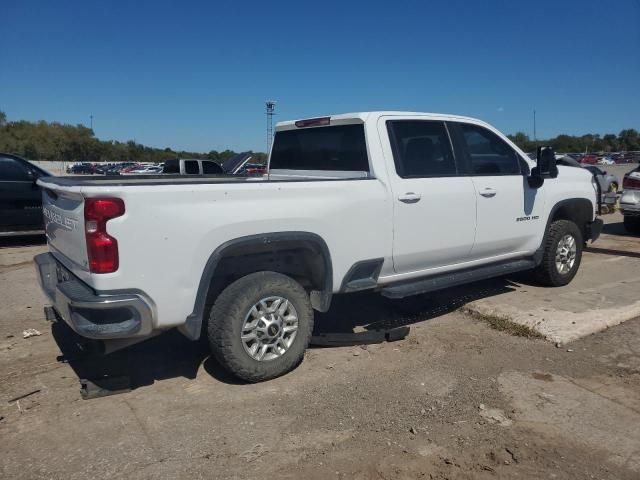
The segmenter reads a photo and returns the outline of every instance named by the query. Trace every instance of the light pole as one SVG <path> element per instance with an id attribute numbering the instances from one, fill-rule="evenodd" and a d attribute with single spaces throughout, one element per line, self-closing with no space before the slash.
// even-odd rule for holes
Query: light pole
<path id="1" fill-rule="evenodd" d="M 93 116 L 91 113 L 90 118 L 90 128 L 93 132 Z"/>
<path id="2" fill-rule="evenodd" d="M 271 147 L 273 136 L 273 116 L 275 113 L 275 108 L 276 102 L 272 100 L 269 100 L 265 102 L 267 120 L 266 145 L 266 154 L 269 155 Z"/>

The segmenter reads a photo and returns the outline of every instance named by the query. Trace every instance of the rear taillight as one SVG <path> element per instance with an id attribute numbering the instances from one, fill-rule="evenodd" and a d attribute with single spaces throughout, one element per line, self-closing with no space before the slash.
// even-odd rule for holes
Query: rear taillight
<path id="1" fill-rule="evenodd" d="M 86 198 L 84 208 L 85 230 L 90 273 L 111 273 L 117 271 L 119 264 L 117 240 L 108 234 L 107 235 L 106 226 L 108 220 L 121 216 L 125 213 L 125 206 L 123 200 L 116 198 Z"/>
<path id="2" fill-rule="evenodd" d="M 628 188 L 633 189 L 640 189 L 640 179 L 629 176 L 628 176 L 623 179 L 623 188 L 626 189 Z"/>

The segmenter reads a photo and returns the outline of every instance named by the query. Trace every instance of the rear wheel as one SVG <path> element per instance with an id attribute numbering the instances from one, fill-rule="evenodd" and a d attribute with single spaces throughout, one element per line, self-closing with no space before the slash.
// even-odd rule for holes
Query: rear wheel
<path id="1" fill-rule="evenodd" d="M 543 248 L 543 257 L 541 263 L 532 271 L 536 281 L 545 286 L 562 286 L 570 283 L 577 273 L 581 260 L 583 241 L 581 232 L 575 223 L 567 220 L 557 220 L 552 223 L 545 237 Z"/>
<path id="2" fill-rule="evenodd" d="M 299 283 L 287 276 L 273 272 L 258 272 L 244 277 L 231 284 L 220 294 L 211 310 L 208 326 L 208 337 L 212 352 L 220 364 L 237 377 L 250 382 L 257 382 L 275 378 L 288 372 L 301 362 L 310 339 L 313 327 L 313 312 L 308 294 Z"/>
<path id="3" fill-rule="evenodd" d="M 640 216 L 634 216 L 624 215 L 624 227 L 629 233 L 640 234 Z"/>

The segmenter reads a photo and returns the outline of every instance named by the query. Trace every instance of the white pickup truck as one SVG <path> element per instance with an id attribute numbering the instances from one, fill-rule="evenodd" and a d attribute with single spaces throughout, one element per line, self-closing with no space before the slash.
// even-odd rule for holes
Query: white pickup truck
<path id="1" fill-rule="evenodd" d="M 122 347 L 175 327 L 193 341 L 206 334 L 215 358 L 232 373 L 250 382 L 274 378 L 294 368 L 301 360 L 312 334 L 314 310 L 328 311 L 333 295 L 369 289 L 393 299 L 529 269 L 538 282 L 550 286 L 566 285 L 578 271 L 584 243 L 598 237 L 603 223 L 596 216 L 596 185 L 588 170 L 557 166 L 551 149 L 539 149 L 537 164 L 493 127 L 479 120 L 451 115 L 391 112 L 365 112 L 278 123 L 266 175 L 261 178 L 159 176 L 107 178 L 53 177 L 40 179 L 49 252 L 34 257 L 41 285 L 58 314 L 80 335 Z"/>

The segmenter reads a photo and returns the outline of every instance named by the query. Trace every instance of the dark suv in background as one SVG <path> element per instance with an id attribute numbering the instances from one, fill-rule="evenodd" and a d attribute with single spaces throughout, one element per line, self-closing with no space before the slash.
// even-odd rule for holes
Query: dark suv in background
<path id="1" fill-rule="evenodd" d="M 37 179 L 44 176 L 51 176 L 51 174 L 24 159 L 12 154 L 0 153 L 0 237 L 18 235 L 43 233 L 42 197 L 40 189 L 36 184 Z"/>

